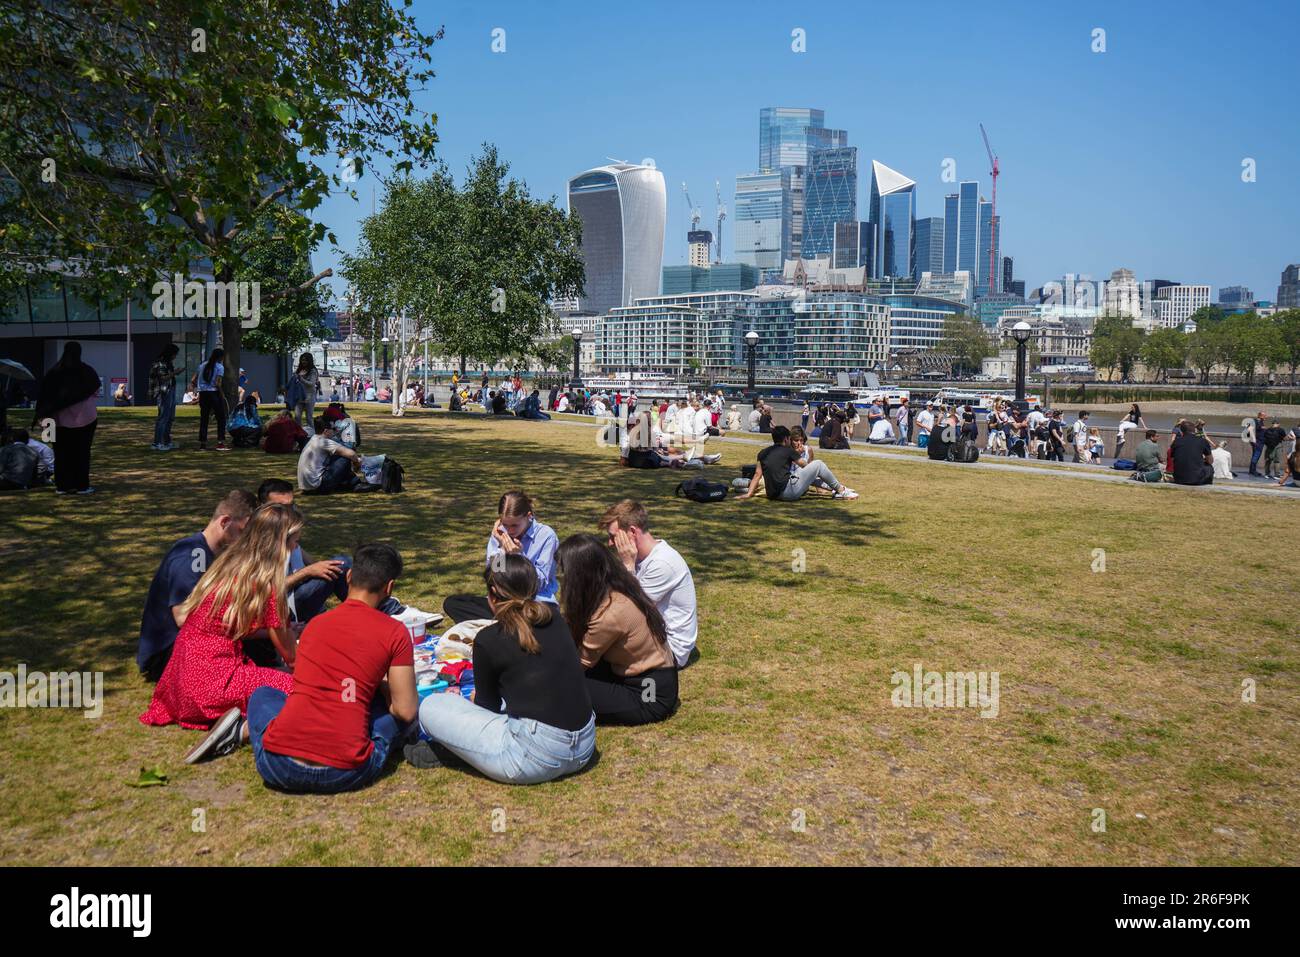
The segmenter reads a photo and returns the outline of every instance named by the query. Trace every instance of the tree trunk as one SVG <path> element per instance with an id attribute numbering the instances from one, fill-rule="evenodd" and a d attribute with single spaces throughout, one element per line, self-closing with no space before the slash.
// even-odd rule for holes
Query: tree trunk
<path id="1" fill-rule="evenodd" d="M 225 351 L 223 385 L 222 390 L 225 397 L 228 414 L 234 410 L 238 404 L 239 372 L 241 361 L 242 330 L 241 317 L 228 315 L 221 320 L 222 336 L 222 347 Z M 217 283 L 229 283 L 233 281 L 233 268 L 223 267 L 216 275 Z"/>

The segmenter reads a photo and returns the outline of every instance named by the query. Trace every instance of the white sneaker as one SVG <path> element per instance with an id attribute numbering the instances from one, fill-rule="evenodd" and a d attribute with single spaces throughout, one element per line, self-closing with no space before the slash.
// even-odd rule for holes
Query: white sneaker
<path id="1" fill-rule="evenodd" d="M 836 499 L 847 500 L 854 500 L 859 498 L 859 494 L 855 491 L 842 485 L 841 488 L 832 496 Z"/>
<path id="2" fill-rule="evenodd" d="M 701 460 L 707 465 L 715 464 L 722 458 L 721 454 L 709 454 L 701 457 Z"/>

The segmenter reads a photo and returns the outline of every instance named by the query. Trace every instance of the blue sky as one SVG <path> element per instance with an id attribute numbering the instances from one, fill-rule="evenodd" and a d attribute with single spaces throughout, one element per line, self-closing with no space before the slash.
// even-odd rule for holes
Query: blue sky
<path id="1" fill-rule="evenodd" d="M 680 184 L 685 179 L 712 230 L 715 179 L 731 212 L 735 177 L 756 167 L 758 111 L 763 105 L 824 108 L 828 126 L 846 129 L 859 152 L 859 218 L 865 219 L 870 163 L 875 158 L 917 180 L 918 216 L 942 216 L 942 195 L 955 189 L 940 179 L 944 159 L 955 159 L 958 179 L 979 179 L 988 194 L 988 164 L 977 125 L 983 121 L 1000 159 L 999 204 L 1003 248 L 1030 289 L 1070 271 L 1104 278 L 1121 265 L 1146 278 L 1250 287 L 1257 298 L 1273 300 L 1282 268 L 1300 259 L 1300 137 L 1295 44 L 1300 18 L 1297 4 L 1178 2 L 1074 3 L 1050 11 L 1041 3 L 963 3 L 585 2 L 415 3 L 413 8 L 426 33 L 445 25 L 446 37 L 432 48 L 436 76 L 417 102 L 437 114 L 441 157 L 459 177 L 483 141 L 492 141 L 535 196 L 563 199 L 567 178 L 612 156 L 636 162 L 652 157 L 669 187 L 664 264 L 685 263 L 688 215 Z M 370 212 L 371 173 L 357 183 L 362 202 L 334 196 L 318 211 L 348 251 L 355 247 L 359 219 Z M 792 52 L 792 30 L 806 31 L 806 53 Z M 1254 159 L 1256 182 L 1242 182 L 1242 162 Z M 495 28 L 504 29 L 505 53 L 491 52 Z M 1105 29 L 1105 52 L 1093 53 L 1093 30 Z M 724 225 L 724 254 L 732 259 L 732 222 Z M 323 246 L 316 266 L 338 264 Z"/>

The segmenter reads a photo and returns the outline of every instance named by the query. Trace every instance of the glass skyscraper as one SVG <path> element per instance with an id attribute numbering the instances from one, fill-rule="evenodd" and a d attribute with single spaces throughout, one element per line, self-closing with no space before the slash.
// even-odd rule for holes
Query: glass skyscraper
<path id="1" fill-rule="evenodd" d="M 579 302 L 579 311 L 603 314 L 616 307 L 631 305 L 633 299 L 657 295 L 659 288 L 666 214 L 666 192 L 663 174 L 656 168 L 634 164 L 616 163 L 580 173 L 568 182 L 569 211 L 583 224 L 581 252 L 585 268 L 585 291 Z"/>
<path id="2" fill-rule="evenodd" d="M 870 270 L 872 263 L 873 237 L 872 224 L 864 221 L 838 222 L 834 224 L 834 245 L 832 255 L 832 267 L 836 269 L 851 269 L 865 266 Z"/>
<path id="3" fill-rule="evenodd" d="M 960 209 L 960 195 L 955 193 L 945 196 L 945 228 L 943 238 L 943 267 L 941 272 L 951 274 L 957 271 Z"/>
<path id="4" fill-rule="evenodd" d="M 992 218 L 992 202 L 979 201 L 979 255 L 975 270 L 976 284 L 976 295 L 990 295 L 989 283 L 991 278 L 993 285 L 992 293 L 1001 291 L 998 263 L 998 223 Z M 990 276 L 990 264 L 992 258 L 992 276 Z"/>
<path id="5" fill-rule="evenodd" d="M 963 181 L 959 188 L 958 222 L 946 224 L 946 229 L 955 227 L 958 240 L 956 269 L 969 271 L 973 279 L 979 275 L 977 271 L 979 224 L 979 182 Z"/>
<path id="6" fill-rule="evenodd" d="M 830 256 L 835 248 L 835 224 L 854 222 L 857 218 L 857 150 L 855 146 L 811 150 L 805 185 L 805 205 L 804 228 L 801 254 L 803 258 Z"/>
<path id="7" fill-rule="evenodd" d="M 791 252 L 792 200 L 791 172 L 788 168 L 769 172 L 737 175 L 733 239 L 736 261 L 752 266 L 759 271 L 782 268 L 785 259 L 794 257 Z"/>
<path id="8" fill-rule="evenodd" d="M 870 215 L 875 231 L 874 266 L 872 276 L 877 279 L 888 277 L 909 278 L 913 275 L 914 253 L 915 182 L 877 161 L 872 161 Z"/>
<path id="9" fill-rule="evenodd" d="M 768 107 L 760 109 L 759 144 L 759 172 L 770 172 L 782 169 L 790 170 L 791 210 L 789 258 L 797 258 L 802 252 L 805 208 L 805 177 L 812 150 L 848 146 L 846 131 L 825 129 L 824 111 L 809 108 Z"/>
<path id="10" fill-rule="evenodd" d="M 931 217 L 916 220 L 915 235 L 915 250 L 914 279 L 919 282 L 922 273 L 927 271 L 935 274 L 944 272 L 946 240 L 945 219 L 938 217 Z"/>

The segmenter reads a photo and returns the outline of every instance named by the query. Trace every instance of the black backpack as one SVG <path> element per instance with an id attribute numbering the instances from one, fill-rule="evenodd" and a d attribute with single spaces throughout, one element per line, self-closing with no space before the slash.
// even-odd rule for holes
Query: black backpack
<path id="1" fill-rule="evenodd" d="M 972 463 L 977 461 L 979 457 L 979 450 L 975 441 L 965 437 L 948 446 L 948 460 L 961 463 Z"/>
<path id="2" fill-rule="evenodd" d="M 391 457 L 386 456 L 381 469 L 381 478 L 379 486 L 384 493 L 399 493 L 403 491 L 403 482 L 404 468 Z"/>
<path id="3" fill-rule="evenodd" d="M 711 482 L 701 479 L 690 479 L 677 485 L 675 495 L 684 497 L 697 502 L 713 502 L 720 501 L 726 498 L 728 487 L 722 483 Z"/>

